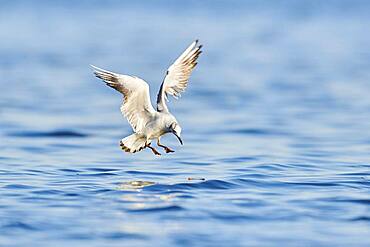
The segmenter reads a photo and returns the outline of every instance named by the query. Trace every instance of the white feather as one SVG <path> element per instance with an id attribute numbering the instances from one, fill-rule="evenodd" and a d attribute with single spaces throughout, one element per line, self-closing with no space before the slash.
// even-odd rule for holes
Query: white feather
<path id="1" fill-rule="evenodd" d="M 201 50 L 202 46 L 200 44 L 198 47 L 198 40 L 196 40 L 184 51 L 168 69 L 165 77 L 157 97 L 157 110 L 162 111 L 169 112 L 165 101 L 167 101 L 167 94 L 171 95 L 177 99 L 181 96 L 180 94 L 186 90 L 187 86 L 191 73 L 197 64 L 196 60 L 202 52 Z"/>

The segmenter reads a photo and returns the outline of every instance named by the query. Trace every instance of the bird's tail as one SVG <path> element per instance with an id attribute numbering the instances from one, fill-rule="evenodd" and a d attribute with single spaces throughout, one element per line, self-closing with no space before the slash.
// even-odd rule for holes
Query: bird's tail
<path id="1" fill-rule="evenodd" d="M 147 141 L 145 137 L 141 135 L 135 133 L 131 135 L 124 138 L 120 141 L 120 148 L 126 152 L 133 153 L 140 151 L 146 147 Z"/>

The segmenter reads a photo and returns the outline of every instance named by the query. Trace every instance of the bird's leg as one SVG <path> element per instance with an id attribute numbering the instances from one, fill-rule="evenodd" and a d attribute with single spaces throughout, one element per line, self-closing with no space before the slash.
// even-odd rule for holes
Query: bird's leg
<path id="1" fill-rule="evenodd" d="M 150 146 L 151 143 L 149 143 L 145 146 L 149 148 L 150 148 L 155 155 L 161 155 L 155 148 Z"/>
<path id="2" fill-rule="evenodd" d="M 166 146 L 162 145 L 160 142 L 160 138 L 158 138 L 157 141 L 157 146 L 164 148 L 166 153 L 168 153 L 175 152 L 175 151 Z"/>

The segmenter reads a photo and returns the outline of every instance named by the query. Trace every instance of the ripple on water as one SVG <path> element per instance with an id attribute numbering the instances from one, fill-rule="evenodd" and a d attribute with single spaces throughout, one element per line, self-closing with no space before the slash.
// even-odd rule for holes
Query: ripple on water
<path id="1" fill-rule="evenodd" d="M 218 134 L 216 135 L 225 134 L 236 134 L 240 135 L 257 136 L 262 136 L 260 137 L 267 136 L 272 136 L 270 137 L 278 136 L 282 136 L 287 137 L 285 136 L 291 135 L 291 133 L 277 130 L 277 129 L 257 128 L 239 128 L 235 129 L 214 129 L 207 132 L 210 134 Z"/>
<path id="2" fill-rule="evenodd" d="M 116 168 L 103 168 L 97 167 L 93 167 L 91 168 L 90 168 L 85 169 L 89 171 L 100 172 L 116 172 L 120 170 Z"/>
<path id="3" fill-rule="evenodd" d="M 355 217 L 348 220 L 353 221 L 361 221 L 369 223 L 370 221 L 370 217 L 368 216 L 358 216 L 360 217 Z"/>
<path id="4" fill-rule="evenodd" d="M 12 132 L 8 133 L 8 136 L 15 137 L 20 137 L 39 138 L 47 138 L 52 137 L 52 138 L 56 137 L 63 138 L 82 138 L 87 137 L 90 135 L 79 131 L 69 130 L 55 130 L 53 131 L 22 131 Z"/>
<path id="5" fill-rule="evenodd" d="M 368 206 L 370 205 L 370 199 L 366 198 L 360 198 L 362 199 L 356 198 L 329 198 L 325 200 L 327 201 L 334 202 L 350 203 L 351 205 L 352 203 L 365 205 Z"/>
<path id="6" fill-rule="evenodd" d="M 317 181 L 313 182 L 286 182 L 287 185 L 291 185 L 309 187 L 330 187 L 341 186 L 341 184 L 336 182 L 322 182 Z"/>
<path id="7" fill-rule="evenodd" d="M 216 161 L 224 163 L 240 163 L 245 162 L 254 161 L 258 160 L 258 157 L 254 156 L 253 157 L 249 156 L 236 156 L 238 157 L 233 157 L 217 159 Z"/>
<path id="8" fill-rule="evenodd" d="M 282 132 L 276 131 L 278 130 L 271 129 L 253 128 L 242 128 L 240 129 L 230 130 L 228 131 L 233 133 L 240 134 L 241 134 L 257 136 L 261 135 L 262 136 L 274 136 L 279 135 L 284 136 L 288 135 L 288 133 Z"/>
<path id="9" fill-rule="evenodd" d="M 235 188 L 239 185 L 221 180 L 208 180 L 206 181 L 198 182 L 178 183 L 169 185 L 167 184 L 156 184 L 150 187 L 145 189 L 145 190 L 152 191 L 164 191 L 181 190 L 179 191 L 198 189 L 219 190 L 223 190 Z"/>
<path id="10" fill-rule="evenodd" d="M 137 239 L 144 240 L 148 238 L 145 236 L 146 235 L 134 233 L 118 232 L 112 232 L 110 233 L 103 234 L 102 238 L 113 240 L 133 239 Z"/>
<path id="11" fill-rule="evenodd" d="M 290 168 L 294 168 L 296 166 L 292 165 L 285 164 L 273 163 L 267 164 L 269 163 L 265 164 L 259 164 L 254 167 L 262 170 L 266 170 L 267 173 L 270 173 L 272 171 L 278 171 L 278 172 L 286 170 Z"/>
<path id="12" fill-rule="evenodd" d="M 4 186 L 5 189 L 14 190 L 28 190 L 36 188 L 36 187 L 28 185 L 22 184 L 9 184 Z"/>
<path id="13" fill-rule="evenodd" d="M 20 229 L 30 231 L 35 231 L 40 229 L 30 224 L 25 223 L 20 221 L 14 221 L 12 222 L 1 226 L 0 229 L 7 230 L 16 230 Z"/>
<path id="14" fill-rule="evenodd" d="M 78 174 L 80 175 L 78 176 L 85 177 L 94 177 L 111 176 L 117 176 L 118 174 L 119 173 L 111 172 L 92 172 L 94 173 L 86 172 L 82 172 Z"/>
<path id="15" fill-rule="evenodd" d="M 236 178 L 231 180 L 236 184 L 238 184 L 243 187 L 259 187 L 263 188 L 272 187 L 279 187 L 284 186 L 284 183 L 278 181 L 274 181 L 269 179 L 265 179 L 247 178 Z"/>
<path id="16" fill-rule="evenodd" d="M 81 172 L 81 170 L 74 169 L 68 168 L 61 168 L 57 170 L 68 173 L 72 173 Z"/>
<path id="17" fill-rule="evenodd" d="M 184 210 L 184 208 L 180 206 L 176 205 L 158 206 L 150 206 L 143 204 L 142 208 L 136 208 L 128 209 L 129 212 L 144 213 L 164 212 L 179 211 Z"/>
<path id="18" fill-rule="evenodd" d="M 214 163 L 208 162 L 197 162 L 191 161 L 193 162 L 187 161 L 181 161 L 177 162 L 180 164 L 187 165 L 202 166 L 206 166 L 211 165 Z"/>
<path id="19" fill-rule="evenodd" d="M 180 174 L 178 173 L 171 173 L 159 172 L 155 172 L 139 171 L 132 170 L 130 171 L 126 171 L 127 174 L 139 175 L 143 175 L 158 176 L 175 176 Z"/>
<path id="20" fill-rule="evenodd" d="M 65 192 L 61 190 L 49 189 L 45 189 L 47 190 L 36 190 L 31 192 L 32 194 L 39 195 L 47 195 L 52 196 L 60 194 L 59 195 L 65 194 Z"/>

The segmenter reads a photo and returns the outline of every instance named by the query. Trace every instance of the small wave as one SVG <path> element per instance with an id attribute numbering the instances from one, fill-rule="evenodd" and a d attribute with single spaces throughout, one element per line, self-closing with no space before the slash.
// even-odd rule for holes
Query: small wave
<path id="1" fill-rule="evenodd" d="M 236 156 L 238 157 L 233 157 L 217 159 L 217 161 L 221 162 L 230 163 L 238 163 L 250 161 L 255 161 L 259 159 L 257 157 L 245 156 Z"/>
<path id="2" fill-rule="evenodd" d="M 150 172 L 134 171 L 126 171 L 126 173 L 130 174 L 139 175 L 143 175 L 160 176 L 174 176 L 179 174 L 177 173 L 172 173 L 156 172 Z"/>
<path id="3" fill-rule="evenodd" d="M 135 233 L 116 232 L 111 232 L 113 233 L 109 233 L 102 236 L 104 238 L 112 240 L 125 239 L 144 239 L 148 238 L 144 235 Z"/>
<path id="4" fill-rule="evenodd" d="M 74 193 L 70 192 L 72 193 L 64 193 L 63 195 L 67 197 L 79 197 L 82 195 L 78 193 Z"/>
<path id="5" fill-rule="evenodd" d="M 58 170 L 64 172 L 69 173 L 79 173 L 83 171 L 79 170 L 66 168 L 63 168 Z"/>
<path id="6" fill-rule="evenodd" d="M 83 172 L 78 174 L 79 176 L 88 177 L 94 177 L 109 176 L 116 176 L 119 174 L 112 172 L 104 172 L 86 173 Z"/>
<path id="7" fill-rule="evenodd" d="M 263 164 L 258 164 L 258 165 L 254 167 L 258 167 L 256 168 L 266 170 L 269 172 L 274 171 L 282 171 L 293 168 L 296 166 L 293 164 L 288 164 L 270 163 L 265 163 Z"/>
<path id="8" fill-rule="evenodd" d="M 201 166 L 205 166 L 213 164 L 214 163 L 208 162 L 199 162 L 183 161 L 179 161 L 179 164 L 190 165 Z"/>
<path id="9" fill-rule="evenodd" d="M 268 179 L 274 177 L 273 175 L 269 174 L 256 173 L 256 172 L 250 170 L 252 169 L 245 168 L 236 168 L 238 169 L 233 169 L 232 171 L 240 173 L 245 173 L 241 175 L 236 176 L 239 178 L 244 179 L 242 178 L 257 179 Z"/>
<path id="10" fill-rule="evenodd" d="M 240 129 L 229 130 L 228 132 L 230 133 L 241 134 L 257 136 L 285 136 L 290 135 L 289 133 L 281 131 L 268 129 L 256 128 L 238 128 Z"/>
<path id="11" fill-rule="evenodd" d="M 33 189 L 36 187 L 27 185 L 19 184 L 10 184 L 3 187 L 6 189 Z"/>
<path id="12" fill-rule="evenodd" d="M 27 151 L 31 153 L 47 153 L 49 151 L 48 148 L 39 147 L 31 146 L 23 146 L 19 148 L 22 150 Z"/>
<path id="13" fill-rule="evenodd" d="M 86 149 L 89 147 L 85 145 L 72 144 L 58 143 L 53 143 L 48 145 L 51 147 L 67 149 Z"/>
<path id="14" fill-rule="evenodd" d="M 331 186 L 331 187 L 335 186 L 339 186 L 341 184 L 334 182 L 286 182 L 286 184 L 293 185 L 302 186 L 306 186 L 323 187 L 327 187 Z"/>
<path id="15" fill-rule="evenodd" d="M 370 205 L 370 199 L 359 199 L 343 198 L 331 198 L 327 200 L 329 201 L 340 202 L 349 203 L 353 203 L 366 205 Z"/>
<path id="16" fill-rule="evenodd" d="M 350 219 L 350 221 L 361 221 L 370 222 L 370 217 L 366 216 L 361 216 L 357 217 Z"/>
<path id="17" fill-rule="evenodd" d="M 92 168 L 88 168 L 85 170 L 96 172 L 115 172 L 119 171 L 118 169 L 108 168 L 102 168 L 94 167 Z"/>
<path id="18" fill-rule="evenodd" d="M 240 184 L 244 186 L 248 186 L 265 187 L 270 187 L 281 186 L 282 184 L 280 183 L 267 181 L 265 180 L 260 180 L 249 178 L 235 178 L 237 179 L 233 179 L 233 182 L 237 184 Z"/>
<path id="19" fill-rule="evenodd" d="M 258 219 L 258 217 L 256 216 L 239 214 L 237 213 L 228 212 L 226 213 L 211 213 L 210 216 L 215 219 L 229 221 L 234 221 L 232 222 L 239 221 L 249 221 Z"/>
<path id="20" fill-rule="evenodd" d="M 158 191 L 179 190 L 179 191 L 195 189 L 205 189 L 220 190 L 229 189 L 237 187 L 237 185 L 236 184 L 220 180 L 209 180 L 200 182 L 197 183 L 193 182 L 183 183 L 179 183 L 171 185 L 159 184 L 154 185 L 148 188 L 145 189 L 147 190 L 154 191 Z"/>
<path id="21" fill-rule="evenodd" d="M 6 229 L 10 229 L 17 230 L 15 229 L 29 230 L 34 231 L 32 230 L 37 230 L 39 229 L 29 224 L 23 222 L 17 221 L 18 222 L 14 222 L 1 226 L 1 228 Z"/>
<path id="22" fill-rule="evenodd" d="M 130 212 L 138 212 L 142 213 L 149 212 L 153 212 L 166 211 L 164 212 L 173 211 L 179 211 L 183 210 L 183 208 L 179 206 L 175 205 L 169 205 L 171 206 L 167 206 L 149 207 L 145 208 L 133 209 L 127 210 Z"/>
<path id="23" fill-rule="evenodd" d="M 49 171 L 40 170 L 36 169 L 25 169 L 25 173 L 23 174 L 36 175 L 54 175 L 54 173 Z"/>
<path id="24" fill-rule="evenodd" d="M 83 138 L 89 136 L 88 134 L 74 131 L 70 130 L 56 130 L 52 131 L 21 131 L 8 133 L 8 136 L 15 137 L 35 137 L 44 138 L 53 137 L 72 138 Z"/>
<path id="25" fill-rule="evenodd" d="M 370 176 L 370 172 L 350 172 L 346 173 L 342 173 L 338 175 L 351 176 L 364 176 L 362 177 Z"/>
<path id="26" fill-rule="evenodd" d="M 241 134 L 258 135 L 267 135 L 272 133 L 274 133 L 270 131 L 265 129 L 257 129 L 250 128 L 246 129 L 237 129 L 232 131 L 232 132 Z"/>
<path id="27" fill-rule="evenodd" d="M 207 181 L 199 183 L 198 182 L 199 188 L 216 189 L 229 189 L 237 187 L 237 185 L 233 183 L 228 182 L 220 180 L 207 180 Z"/>
<path id="28" fill-rule="evenodd" d="M 32 194 L 41 195 L 53 195 L 64 194 L 64 192 L 59 190 L 49 189 L 47 190 L 41 190 L 33 191 Z"/>

